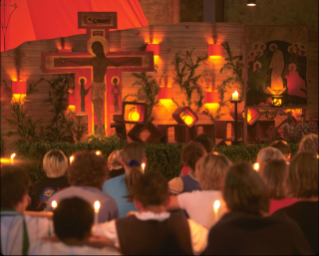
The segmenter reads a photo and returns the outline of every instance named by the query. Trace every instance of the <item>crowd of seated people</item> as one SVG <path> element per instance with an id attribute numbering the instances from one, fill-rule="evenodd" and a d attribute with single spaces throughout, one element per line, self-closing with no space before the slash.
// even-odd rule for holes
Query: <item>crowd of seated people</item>
<path id="1" fill-rule="evenodd" d="M 73 162 L 69 164 L 63 152 L 59 150 L 51 150 L 44 155 L 43 167 L 46 177 L 36 182 L 30 191 L 31 181 L 26 171 L 20 165 L 6 165 L 1 168 L 1 255 L 210 255 L 288 255 L 318 255 L 318 135 L 311 134 L 304 137 L 299 145 L 299 150 L 292 158 L 289 146 L 285 141 L 277 141 L 259 151 L 257 157 L 259 169 L 254 170 L 252 164 L 244 161 L 233 163 L 223 154 L 214 152 L 214 142 L 209 136 L 203 135 L 185 145 L 181 153 L 181 163 L 183 167 L 180 176 L 169 181 L 159 172 L 148 170 L 144 173 L 143 163 L 147 162 L 145 150 L 142 144 L 134 142 L 126 144 L 123 148 L 112 153 L 108 159 L 92 151 L 79 151 L 75 153 Z M 101 202 L 98 210 L 94 208 L 96 201 Z"/>

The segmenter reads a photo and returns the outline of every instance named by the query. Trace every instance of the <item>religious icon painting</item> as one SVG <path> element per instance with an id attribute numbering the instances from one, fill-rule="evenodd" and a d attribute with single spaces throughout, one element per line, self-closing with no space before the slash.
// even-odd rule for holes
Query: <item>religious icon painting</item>
<path id="1" fill-rule="evenodd" d="M 246 95 L 246 106 L 257 107 L 275 107 L 273 98 L 281 98 L 281 107 L 293 107 L 295 106 L 302 107 L 307 105 L 307 32 L 305 27 L 292 27 L 286 26 L 282 27 L 264 26 L 247 26 L 246 31 L 247 74 Z"/>

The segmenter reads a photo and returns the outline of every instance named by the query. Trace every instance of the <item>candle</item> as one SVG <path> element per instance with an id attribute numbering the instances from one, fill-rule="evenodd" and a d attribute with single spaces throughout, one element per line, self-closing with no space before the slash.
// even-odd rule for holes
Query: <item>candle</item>
<path id="1" fill-rule="evenodd" d="M 95 201 L 94 204 L 95 215 L 94 222 L 96 226 L 98 222 L 98 215 L 100 207 L 100 202 L 99 201 Z"/>
<path id="2" fill-rule="evenodd" d="M 234 101 L 238 101 L 238 93 L 236 90 L 232 95 L 232 100 Z"/>
<path id="3" fill-rule="evenodd" d="M 143 173 L 145 169 L 145 163 L 142 163 L 141 166 Z"/>
<path id="4" fill-rule="evenodd" d="M 96 155 L 100 155 L 101 153 L 102 152 L 98 150 L 94 153 L 96 153 Z"/>
<path id="5" fill-rule="evenodd" d="M 217 199 L 214 203 L 214 212 L 216 223 L 218 220 L 218 214 L 220 205 L 220 201 L 218 200 Z"/>
<path id="6" fill-rule="evenodd" d="M 54 199 L 51 204 L 51 205 L 53 209 L 54 210 L 55 210 L 57 206 L 57 203 Z"/>
<path id="7" fill-rule="evenodd" d="M 11 156 L 11 163 L 14 164 L 14 158 L 16 155 L 14 152 Z"/>
<path id="8" fill-rule="evenodd" d="M 259 163 L 254 163 L 253 165 L 253 169 L 256 171 L 260 170 L 259 169 Z"/>
<path id="9" fill-rule="evenodd" d="M 69 160 L 70 160 L 70 164 L 73 162 L 74 158 L 74 156 L 71 156 Z"/>

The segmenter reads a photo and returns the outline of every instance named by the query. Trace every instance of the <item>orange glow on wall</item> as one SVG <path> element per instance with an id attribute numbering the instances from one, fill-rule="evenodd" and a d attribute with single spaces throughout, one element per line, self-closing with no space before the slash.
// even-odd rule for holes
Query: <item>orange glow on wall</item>
<path id="1" fill-rule="evenodd" d="M 206 91 L 205 94 L 205 104 L 214 103 L 218 103 L 220 100 L 219 94 L 218 90 L 213 90 L 215 91 Z"/>
<path id="2" fill-rule="evenodd" d="M 25 97 L 26 99 L 26 94 L 13 94 L 12 97 L 12 102 L 17 102 L 24 103 Z"/>
<path id="3" fill-rule="evenodd" d="M 146 48 L 146 51 L 152 51 L 154 52 L 154 56 L 159 56 L 160 54 L 160 45 L 158 44 L 149 43 Z"/>
<path id="4" fill-rule="evenodd" d="M 131 111 L 129 115 L 129 120 L 136 122 L 139 121 L 140 117 L 140 116 L 136 109 L 132 111 Z"/>
<path id="5" fill-rule="evenodd" d="M 208 47 L 208 56 L 211 57 L 218 57 L 222 56 L 223 50 L 223 48 L 221 44 L 209 44 Z"/>
<path id="6" fill-rule="evenodd" d="M 12 93 L 15 94 L 20 94 L 25 95 L 27 90 L 27 86 L 26 81 L 13 81 L 12 84 Z"/>
<path id="7" fill-rule="evenodd" d="M 253 125 L 259 118 L 260 117 L 260 113 L 259 110 L 255 109 L 248 109 L 247 112 L 247 122 L 249 125 Z"/>
<path id="8" fill-rule="evenodd" d="M 159 91 L 159 95 L 158 93 L 159 99 L 163 100 L 172 99 L 173 96 L 172 89 L 171 87 L 161 87 Z"/>

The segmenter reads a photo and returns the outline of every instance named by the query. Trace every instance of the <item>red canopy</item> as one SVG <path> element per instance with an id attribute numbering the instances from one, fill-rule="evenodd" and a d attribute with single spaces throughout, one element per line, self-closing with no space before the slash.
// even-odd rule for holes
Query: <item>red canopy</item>
<path id="1" fill-rule="evenodd" d="M 77 12 L 117 12 L 118 22 L 118 30 L 122 30 L 137 27 L 148 26 L 148 22 L 140 5 L 138 0 L 1 0 L 1 51 L 12 49 L 27 41 L 46 39 L 50 39 L 70 36 L 78 34 L 85 34 L 86 30 L 77 28 L 78 24 L 77 20 L 78 16 Z M 16 4 L 16 10 L 12 5 Z M 4 26 L 7 26 L 7 32 Z M 5 36 L 5 45 L 4 42 L 4 34 Z"/>

